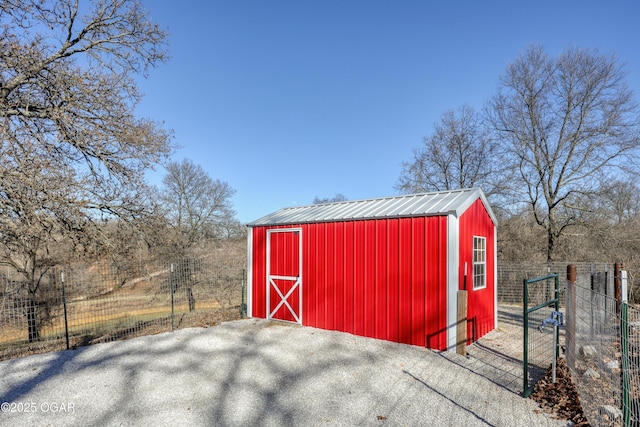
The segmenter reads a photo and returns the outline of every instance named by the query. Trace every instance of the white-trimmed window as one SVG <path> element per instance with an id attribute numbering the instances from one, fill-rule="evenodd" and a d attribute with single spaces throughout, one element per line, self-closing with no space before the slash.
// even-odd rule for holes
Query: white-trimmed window
<path id="1" fill-rule="evenodd" d="M 481 289 L 486 287 L 486 237 L 473 236 L 473 290 Z"/>

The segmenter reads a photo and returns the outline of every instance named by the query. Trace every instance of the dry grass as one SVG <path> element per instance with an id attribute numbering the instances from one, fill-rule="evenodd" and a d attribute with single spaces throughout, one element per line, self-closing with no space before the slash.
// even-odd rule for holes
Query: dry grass
<path id="1" fill-rule="evenodd" d="M 85 334 L 81 336 L 70 337 L 70 348 L 77 348 L 98 343 L 132 338 L 171 331 L 170 319 L 165 317 L 149 322 L 140 322 L 134 327 L 115 329 L 106 332 L 94 334 Z M 224 308 L 203 312 L 198 312 L 190 314 L 184 313 L 177 315 L 175 321 L 175 329 L 180 329 L 192 327 L 210 327 L 222 322 L 240 319 L 239 308 Z M 64 339 L 58 339 L 27 344 L 18 347 L 14 346 L 11 352 L 2 353 L 4 346 L 0 345 L 0 361 L 20 357 L 47 352 L 66 350 L 66 344 Z"/>

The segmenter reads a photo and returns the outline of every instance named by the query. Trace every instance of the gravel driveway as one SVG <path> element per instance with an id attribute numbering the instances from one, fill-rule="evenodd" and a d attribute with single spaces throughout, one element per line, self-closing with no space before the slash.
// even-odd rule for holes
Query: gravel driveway
<path id="1" fill-rule="evenodd" d="M 478 359 L 340 333 L 262 320 L 251 319 L 224 323 L 215 327 L 186 329 L 173 332 L 0 362 L 1 425 L 68 426 L 144 425 L 165 426 L 191 425 L 200 426 L 304 426 L 329 425 L 402 426 L 564 426 L 569 424 L 542 413 L 534 401 L 523 398 L 508 387 L 477 369 Z M 492 332 L 487 338 L 500 341 Z"/>

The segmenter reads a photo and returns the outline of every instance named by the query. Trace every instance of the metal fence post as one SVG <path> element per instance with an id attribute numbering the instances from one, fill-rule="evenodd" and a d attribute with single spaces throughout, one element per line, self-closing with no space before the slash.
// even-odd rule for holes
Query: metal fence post
<path id="1" fill-rule="evenodd" d="M 590 267 L 590 291 L 591 289 L 590 298 L 590 335 L 592 339 L 595 335 L 594 326 L 595 328 L 594 322 L 594 318 L 595 314 L 594 309 L 594 283 L 595 269 L 595 265 L 592 263 Z M 606 294 L 606 285 L 605 287 L 605 296 Z"/>
<path id="2" fill-rule="evenodd" d="M 173 262 L 170 267 L 170 273 L 169 280 L 171 296 L 171 331 L 174 331 L 174 283 L 173 279 L 174 267 Z"/>
<path id="3" fill-rule="evenodd" d="M 63 305 L 64 321 L 65 329 L 66 345 L 66 349 L 69 350 L 70 349 L 68 324 L 67 309 L 65 289 L 64 272 L 61 272 L 62 299 Z"/>
<path id="4" fill-rule="evenodd" d="M 622 398 L 623 420 L 623 426 L 630 426 L 630 414 L 631 410 L 630 405 L 630 388 L 629 365 L 629 345 L 628 312 L 628 304 L 626 301 L 621 303 L 621 336 L 622 358 Z"/>
<path id="5" fill-rule="evenodd" d="M 576 322 L 576 306 L 577 300 L 576 293 L 577 269 L 575 265 L 571 264 L 567 266 L 567 324 L 566 337 L 567 359 L 567 363 L 570 369 L 575 369 Z"/>
<path id="6" fill-rule="evenodd" d="M 616 314 L 620 314 L 621 289 L 620 282 L 620 273 L 622 266 L 621 264 L 616 262 L 614 265 L 614 296 L 616 303 Z"/>
<path id="7" fill-rule="evenodd" d="M 245 270 L 243 267 L 242 272 L 241 293 L 241 299 L 240 316 L 243 320 L 246 315 L 247 309 L 245 299 Z"/>
<path id="8" fill-rule="evenodd" d="M 557 314 L 560 310 L 560 298 L 559 279 L 559 275 L 555 273 L 554 284 L 554 296 L 555 300 L 554 309 Z M 554 340 L 555 352 L 553 358 L 554 358 L 553 362 L 554 364 L 558 361 L 555 359 L 559 358 L 560 352 L 560 342 L 558 330 L 557 325 L 554 329 Z M 555 374 L 554 376 L 554 384 L 555 382 Z"/>
<path id="9" fill-rule="evenodd" d="M 528 381 L 528 333 L 529 325 L 528 302 L 528 292 L 527 279 L 523 279 L 523 321 L 524 325 L 523 354 L 523 395 L 525 398 L 529 396 L 530 393 Z"/>

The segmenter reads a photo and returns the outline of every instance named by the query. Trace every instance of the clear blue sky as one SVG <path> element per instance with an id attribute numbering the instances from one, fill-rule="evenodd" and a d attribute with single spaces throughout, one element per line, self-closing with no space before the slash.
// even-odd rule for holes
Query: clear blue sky
<path id="1" fill-rule="evenodd" d="M 139 81 L 145 97 L 138 110 L 139 115 L 161 121 L 175 132 L 175 142 L 181 146 L 174 159 L 188 158 L 201 165 L 211 177 L 226 181 L 236 190 L 233 202 L 239 221 L 247 223 L 282 207 L 310 204 L 316 196 L 329 198 L 340 192 L 352 200 L 393 195 L 403 160 L 407 161 L 444 112 L 467 103 L 478 110 L 495 93 L 499 76 L 529 43 L 542 44 L 552 56 L 571 45 L 615 52 L 626 65 L 629 86 L 640 96 L 640 4 L 635 1 L 595 1 L 579 0 L 495 1 L 289 0 L 210 0 L 204 1 L 146 0 L 153 19 L 170 30 L 170 62 L 151 72 L 149 79 Z M 159 183 L 164 171 L 149 175 L 152 183 Z"/>

